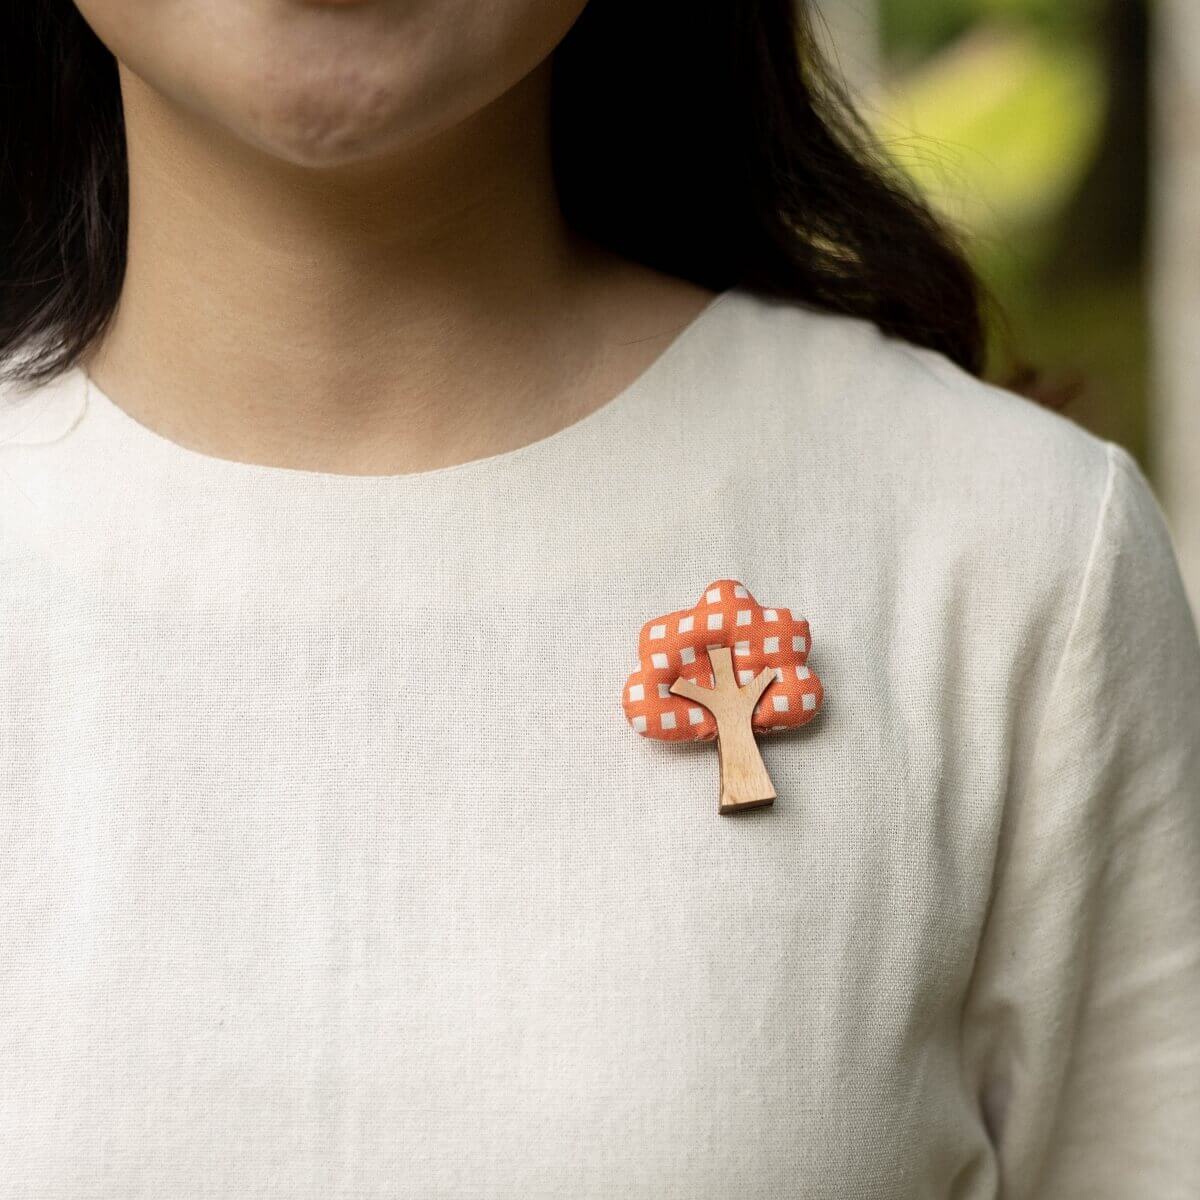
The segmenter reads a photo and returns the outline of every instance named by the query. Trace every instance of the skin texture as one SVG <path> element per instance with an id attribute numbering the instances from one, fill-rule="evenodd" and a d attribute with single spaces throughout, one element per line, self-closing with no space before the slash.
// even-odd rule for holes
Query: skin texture
<path id="1" fill-rule="evenodd" d="M 145 426 L 193 450 L 243 462 L 346 474 L 389 474 L 432 469 L 514 449 L 574 423 L 632 383 L 712 297 L 711 292 L 604 252 L 567 229 L 555 199 L 548 140 L 550 56 L 584 6 L 581 0 L 343 0 L 81 0 L 79 11 L 118 59 L 130 162 L 128 266 L 115 320 L 82 362 L 100 389 Z"/>

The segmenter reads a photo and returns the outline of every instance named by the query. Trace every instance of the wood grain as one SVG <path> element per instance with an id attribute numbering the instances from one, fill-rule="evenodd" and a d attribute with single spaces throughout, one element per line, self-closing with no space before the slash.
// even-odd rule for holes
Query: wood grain
<path id="1" fill-rule="evenodd" d="M 756 740 L 752 724 L 753 712 L 763 691 L 775 676 L 774 668 L 765 668 L 752 680 L 742 687 L 738 686 L 730 648 L 726 646 L 712 646 L 707 649 L 716 685 L 710 690 L 682 676 L 671 685 L 669 691 L 704 706 L 711 712 L 716 722 L 720 775 L 719 814 L 729 814 L 772 804 L 776 795 Z"/>

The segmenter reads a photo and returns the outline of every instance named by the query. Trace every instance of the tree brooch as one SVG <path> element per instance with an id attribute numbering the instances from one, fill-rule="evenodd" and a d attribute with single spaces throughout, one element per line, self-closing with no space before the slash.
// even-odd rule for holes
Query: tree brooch
<path id="1" fill-rule="evenodd" d="M 754 735 L 806 725 L 819 711 L 823 695 L 822 683 L 806 664 L 810 646 L 808 621 L 793 618 L 788 608 L 762 608 L 739 581 L 724 578 L 708 585 L 696 606 L 651 619 L 641 629 L 638 646 L 640 665 L 626 680 L 622 698 L 623 711 L 633 730 L 647 737 L 668 741 L 717 740 L 720 775 L 719 813 L 728 814 L 771 804 L 776 795 Z"/>

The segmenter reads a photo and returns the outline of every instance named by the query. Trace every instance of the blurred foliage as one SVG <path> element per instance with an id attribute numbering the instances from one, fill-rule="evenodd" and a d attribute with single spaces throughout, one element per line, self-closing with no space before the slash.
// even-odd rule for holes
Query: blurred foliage
<path id="1" fill-rule="evenodd" d="M 1072 37 L 1087 33 L 1094 24 L 1100 10 L 1100 0 L 880 0 L 880 23 L 884 54 L 897 66 L 929 57 L 984 20 L 995 19 L 1019 20 L 1028 27 L 1063 37 Z"/>
<path id="2" fill-rule="evenodd" d="M 1063 251 L 1083 213 L 1112 199 L 1091 193 L 1096 186 L 1132 186 L 1094 171 L 1112 130 L 1112 96 L 1127 94 L 1111 86 L 1112 45 L 1102 41 L 1100 20 L 1111 0 L 880 0 L 886 79 L 865 110 L 890 155 L 961 235 L 998 305 L 989 375 L 1002 378 L 1016 362 L 1031 362 L 1051 384 L 1080 378 L 1084 390 L 1063 412 L 1103 436 L 1117 440 L 1144 460 L 1147 341 L 1141 263 L 1062 271 Z M 1105 242 L 1086 254 L 1105 258 Z"/>
<path id="3" fill-rule="evenodd" d="M 876 126 L 893 156 L 947 215 L 988 238 L 1019 226 L 1035 230 L 1063 204 L 1095 148 L 1103 111 L 1104 87 L 1095 55 L 1076 43 L 1054 46 L 1015 25 L 978 25 L 923 70 L 915 73 L 886 97 Z"/>

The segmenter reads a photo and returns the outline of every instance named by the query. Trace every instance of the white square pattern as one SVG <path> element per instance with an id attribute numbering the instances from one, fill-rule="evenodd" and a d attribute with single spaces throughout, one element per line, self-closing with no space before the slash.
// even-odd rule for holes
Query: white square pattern
<path id="1" fill-rule="evenodd" d="M 787 625 L 795 626 L 789 609 L 757 608 L 745 587 L 737 585 L 732 588 L 733 597 L 749 601 L 749 607 L 730 606 L 734 628 L 747 633 L 741 640 L 717 641 L 702 645 L 673 647 L 667 642 L 670 617 L 647 626 L 648 641 L 664 643 L 663 648 L 649 655 L 650 664 L 655 670 L 670 671 L 677 660 L 681 666 L 693 666 L 697 661 L 697 654 L 728 645 L 736 657 L 753 659 L 756 654 L 778 655 L 786 637 L 776 635 L 759 637 L 749 631 L 757 622 L 783 624 L 782 634 L 788 633 Z M 670 680 L 654 683 L 649 690 L 657 693 L 657 707 L 667 704 L 670 711 L 634 716 L 630 722 L 635 732 L 646 733 L 648 721 L 655 721 L 663 731 L 675 730 L 682 721 L 695 728 L 703 724 L 710 714 L 700 705 L 676 707 L 671 704 L 673 697 Z M 676 614 L 676 632 L 681 635 L 696 634 L 698 625 L 727 637 L 724 612 Z M 772 667 L 773 680 L 783 684 L 785 670 L 794 670 L 796 679 L 803 681 L 813 678 L 808 665 L 800 664 L 787 667 Z M 788 714 L 796 708 L 787 694 L 772 694 L 768 710 L 778 714 Z M 729 587 L 707 588 L 704 600 L 711 605 L 729 605 Z M 628 701 L 645 703 L 647 688 L 642 682 L 628 686 Z M 809 714 L 817 708 L 817 696 L 810 692 L 799 695 L 800 709 Z M 806 654 L 809 640 L 802 634 L 791 635 L 791 649 L 794 654 Z M 735 671 L 739 686 L 750 684 L 758 673 L 743 666 Z M 694 680 L 698 686 L 711 688 L 716 684 L 712 671 L 702 671 Z"/>
<path id="2" fill-rule="evenodd" d="M 779 654 L 781 638 L 777 635 L 761 638 L 761 652 L 770 655 Z M 655 669 L 666 670 L 671 667 L 671 655 L 660 650 L 649 657 Z M 751 639 L 742 639 L 733 643 L 732 651 L 735 656 L 750 657 L 753 652 Z M 706 615 L 706 628 L 711 631 L 724 630 L 724 614 L 717 612 Z M 695 632 L 695 615 L 689 615 L 678 619 L 678 632 L 683 633 Z M 696 647 L 680 647 L 679 656 L 681 664 L 690 665 L 696 661 Z M 753 613 L 750 609 L 736 610 L 735 627 L 752 624 Z M 659 640 L 666 638 L 666 623 L 657 623 L 649 628 L 648 639 Z M 794 635 L 791 640 L 793 653 L 804 653 L 807 649 L 807 639 L 802 635 Z M 779 621 L 779 610 L 765 609 L 761 611 L 765 621 Z M 802 665 L 794 667 L 798 678 L 805 679 L 811 677 L 808 668 Z M 715 602 L 720 600 L 719 590 L 713 589 L 706 594 Z M 704 647 L 705 651 L 722 646 L 723 642 L 713 642 Z M 777 672 L 777 678 L 783 677 Z"/>

